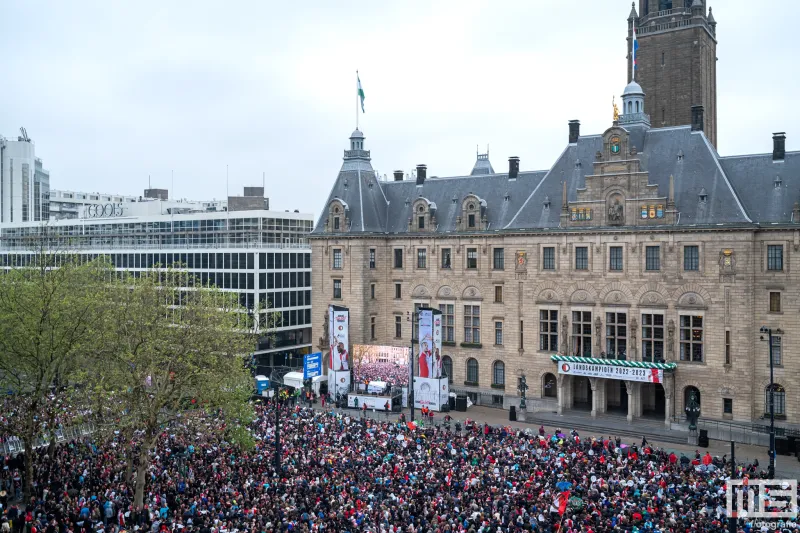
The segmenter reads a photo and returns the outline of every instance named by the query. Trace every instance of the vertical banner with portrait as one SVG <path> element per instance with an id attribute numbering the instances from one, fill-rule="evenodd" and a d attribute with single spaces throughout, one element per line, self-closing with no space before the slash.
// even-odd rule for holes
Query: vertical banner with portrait
<path id="1" fill-rule="evenodd" d="M 330 305 L 329 310 L 329 354 L 328 358 L 329 378 L 329 386 L 334 394 L 348 394 L 350 386 L 350 373 L 351 367 L 349 353 L 349 310 L 345 307 Z"/>
<path id="2" fill-rule="evenodd" d="M 414 406 L 419 408 L 426 406 L 435 411 L 440 410 L 442 405 L 447 402 L 447 396 L 449 392 L 449 384 L 447 379 L 442 379 L 442 314 L 439 310 L 423 309 L 419 311 L 419 353 L 417 357 L 417 367 L 418 373 L 414 380 Z"/>

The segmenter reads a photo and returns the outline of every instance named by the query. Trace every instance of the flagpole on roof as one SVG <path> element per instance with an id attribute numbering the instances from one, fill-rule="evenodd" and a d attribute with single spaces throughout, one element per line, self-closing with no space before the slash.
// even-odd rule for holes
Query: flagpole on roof
<path id="1" fill-rule="evenodd" d="M 356 114 L 356 129 L 358 129 L 359 121 L 358 107 L 359 99 L 359 82 L 360 80 L 358 74 L 358 69 L 357 72 L 357 83 Z"/>

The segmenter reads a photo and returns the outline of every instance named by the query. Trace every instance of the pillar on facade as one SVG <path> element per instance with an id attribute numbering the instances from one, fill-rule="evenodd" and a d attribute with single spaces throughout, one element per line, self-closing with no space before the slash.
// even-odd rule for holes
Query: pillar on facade
<path id="1" fill-rule="evenodd" d="M 607 379 L 603 378 L 596 378 L 598 383 L 597 384 L 597 389 L 595 393 L 596 397 L 597 405 L 597 413 L 603 414 L 607 412 Z"/>
<path id="2" fill-rule="evenodd" d="M 567 380 L 565 374 L 557 374 L 557 414 L 562 415 L 564 410 L 566 409 L 567 391 Z"/>
<path id="3" fill-rule="evenodd" d="M 635 417 L 640 417 L 642 412 L 641 405 L 640 391 L 638 387 L 639 383 L 625 380 L 625 383 L 628 396 L 628 410 L 627 419 L 629 423 L 632 423 Z"/>
<path id="4" fill-rule="evenodd" d="M 599 378 L 589 378 L 589 383 L 591 388 L 592 394 L 591 416 L 596 418 L 598 409 L 598 386 Z"/>
<path id="5" fill-rule="evenodd" d="M 662 384 L 665 394 L 665 428 L 671 428 L 671 419 L 673 415 L 673 397 L 672 393 L 673 389 L 673 381 L 674 377 L 671 375 L 665 375 L 664 383 Z"/>

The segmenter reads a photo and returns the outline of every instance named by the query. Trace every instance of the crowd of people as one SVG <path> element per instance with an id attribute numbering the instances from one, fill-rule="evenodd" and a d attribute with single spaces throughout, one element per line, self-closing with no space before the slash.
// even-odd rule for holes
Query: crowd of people
<path id="1" fill-rule="evenodd" d="M 372 362 L 368 363 L 364 362 L 355 366 L 354 370 L 353 377 L 355 383 L 368 383 L 374 381 L 381 381 L 386 382 L 398 387 L 404 387 L 408 386 L 409 380 L 409 370 L 408 366 L 392 362 Z"/>
<path id="2" fill-rule="evenodd" d="M 14 459 L 6 457 L 2 476 L 2 532 L 39 533 L 146 531 L 157 533 L 321 532 L 332 533 L 427 533 L 606 532 L 717 532 L 725 530 L 725 466 L 709 457 L 680 457 L 646 444 L 625 446 L 618 438 L 583 438 L 575 432 L 523 430 L 452 421 L 446 416 L 447 427 L 416 426 L 399 418 L 380 420 L 361 419 L 353 412 L 314 409 L 284 402 L 281 415 L 279 469 L 275 465 L 275 404 L 256 403 L 256 418 L 250 429 L 257 445 L 247 452 L 225 442 L 212 428 L 221 422 L 208 415 L 165 428 L 147 463 L 144 505 L 137 509 L 129 479 L 131 463 L 119 434 L 100 442 L 70 442 L 57 448 L 51 462 L 47 450 L 40 449 L 31 499 L 15 503 L 13 496 L 19 489 L 20 473 Z M 759 475 L 756 464 L 739 474 Z"/>

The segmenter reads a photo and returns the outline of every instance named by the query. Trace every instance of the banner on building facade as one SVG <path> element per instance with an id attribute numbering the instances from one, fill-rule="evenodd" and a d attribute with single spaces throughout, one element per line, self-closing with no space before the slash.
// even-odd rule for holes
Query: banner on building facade
<path id="1" fill-rule="evenodd" d="M 558 371 L 561 374 L 621 380 L 655 383 L 663 383 L 663 370 L 655 368 L 640 368 L 597 364 L 568 362 L 560 361 Z"/>
<path id="2" fill-rule="evenodd" d="M 329 335 L 330 351 L 329 355 L 328 368 L 336 372 L 347 371 L 351 369 L 349 354 L 349 310 L 344 307 L 330 305 L 329 308 Z"/>
<path id="3" fill-rule="evenodd" d="M 442 336 L 441 327 L 442 315 L 440 311 L 431 309 L 424 309 L 419 311 L 419 342 L 420 350 L 418 356 L 418 370 L 417 375 L 421 378 L 432 378 L 439 379 L 442 375 L 442 361 L 441 348 Z"/>

